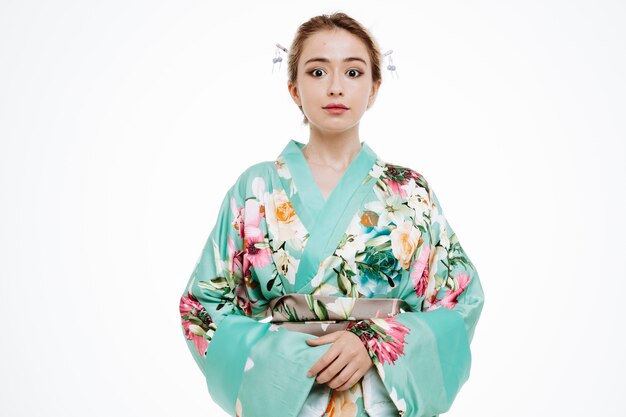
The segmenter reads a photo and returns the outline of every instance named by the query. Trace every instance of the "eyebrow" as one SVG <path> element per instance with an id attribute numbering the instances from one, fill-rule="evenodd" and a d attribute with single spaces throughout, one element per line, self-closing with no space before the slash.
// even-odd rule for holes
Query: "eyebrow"
<path id="1" fill-rule="evenodd" d="M 327 58 L 323 58 L 317 57 L 319 58 L 312 58 L 306 61 L 304 64 L 305 65 L 309 64 L 311 62 L 319 62 L 330 63 L 330 60 Z M 366 65 L 367 65 L 367 62 L 363 59 L 359 57 L 346 57 L 348 58 L 344 58 L 342 62 L 346 62 L 359 61 Z"/>

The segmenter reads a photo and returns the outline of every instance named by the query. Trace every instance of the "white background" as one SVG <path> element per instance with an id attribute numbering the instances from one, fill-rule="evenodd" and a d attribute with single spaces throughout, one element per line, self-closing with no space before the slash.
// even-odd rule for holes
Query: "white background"
<path id="1" fill-rule="evenodd" d="M 179 299 L 210 230 L 225 191 L 243 170 L 254 163 L 275 158 L 291 138 L 306 142 L 309 133 L 286 89 L 286 62 L 271 73 L 276 41 L 288 47 L 299 24 L 318 14 L 344 10 L 370 28 L 383 50 L 393 49 L 399 80 L 386 72 L 376 104 L 362 118 L 360 138 L 386 161 L 412 167 L 423 174 L 436 191 L 449 220 L 479 272 L 487 300 L 474 337 L 472 374 L 451 408 L 448 416 L 624 416 L 625 343 L 623 318 L 626 151 L 626 4 L 622 1 L 313 1 L 249 1 L 220 4 L 207 1 L 1 1 L 0 6 L 0 377 L 0 416 L 226 416 L 210 400 L 203 378 L 184 342 L 178 310 Z"/>

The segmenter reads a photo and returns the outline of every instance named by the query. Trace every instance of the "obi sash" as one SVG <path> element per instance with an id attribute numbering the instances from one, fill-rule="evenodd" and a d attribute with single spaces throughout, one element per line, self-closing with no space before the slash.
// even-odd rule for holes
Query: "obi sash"
<path id="1" fill-rule="evenodd" d="M 271 315 L 269 322 L 287 329 L 319 336 L 336 331 L 345 330 L 350 323 L 365 319 L 378 317 L 382 318 L 393 317 L 399 313 L 403 300 L 395 298 L 362 298 L 326 296 L 296 293 L 291 293 L 270 300 L 268 310 Z"/>

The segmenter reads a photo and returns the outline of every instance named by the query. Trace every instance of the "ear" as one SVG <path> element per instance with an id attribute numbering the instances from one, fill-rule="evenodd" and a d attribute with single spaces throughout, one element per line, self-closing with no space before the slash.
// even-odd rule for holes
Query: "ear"
<path id="1" fill-rule="evenodd" d="M 372 89 L 368 100 L 368 104 L 367 108 L 369 109 L 374 102 L 376 98 L 377 94 L 378 91 L 382 82 L 382 80 L 378 80 L 377 82 L 372 85 Z"/>
<path id="2" fill-rule="evenodd" d="M 300 107 L 301 105 L 301 100 L 299 94 L 299 92 L 297 86 L 288 81 L 288 85 L 287 85 L 289 93 L 296 104 Z"/>

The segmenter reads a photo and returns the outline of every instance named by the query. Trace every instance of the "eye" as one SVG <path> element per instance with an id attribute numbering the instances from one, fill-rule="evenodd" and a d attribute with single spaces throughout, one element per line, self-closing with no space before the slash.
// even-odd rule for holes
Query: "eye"
<path id="1" fill-rule="evenodd" d="M 348 72 L 353 72 L 355 71 L 360 74 L 353 77 L 351 78 L 356 78 L 361 75 L 362 75 L 362 72 L 360 70 L 356 69 L 353 68 L 353 69 L 348 70 Z"/>
<path id="2" fill-rule="evenodd" d="M 316 68 L 307 72 L 313 76 L 313 77 L 318 78 L 320 77 L 316 76 L 321 72 L 324 71 L 320 68 Z"/>
<path id="3" fill-rule="evenodd" d="M 320 68 L 316 68 L 308 72 L 309 75 L 310 73 L 313 77 L 318 78 L 322 75 L 320 73 L 326 72 L 322 69 Z M 352 78 L 356 78 L 362 75 L 363 74 L 360 70 L 353 68 L 346 72 L 351 73 L 350 77 Z M 354 75 L 354 72 L 358 73 L 358 75 Z"/>

